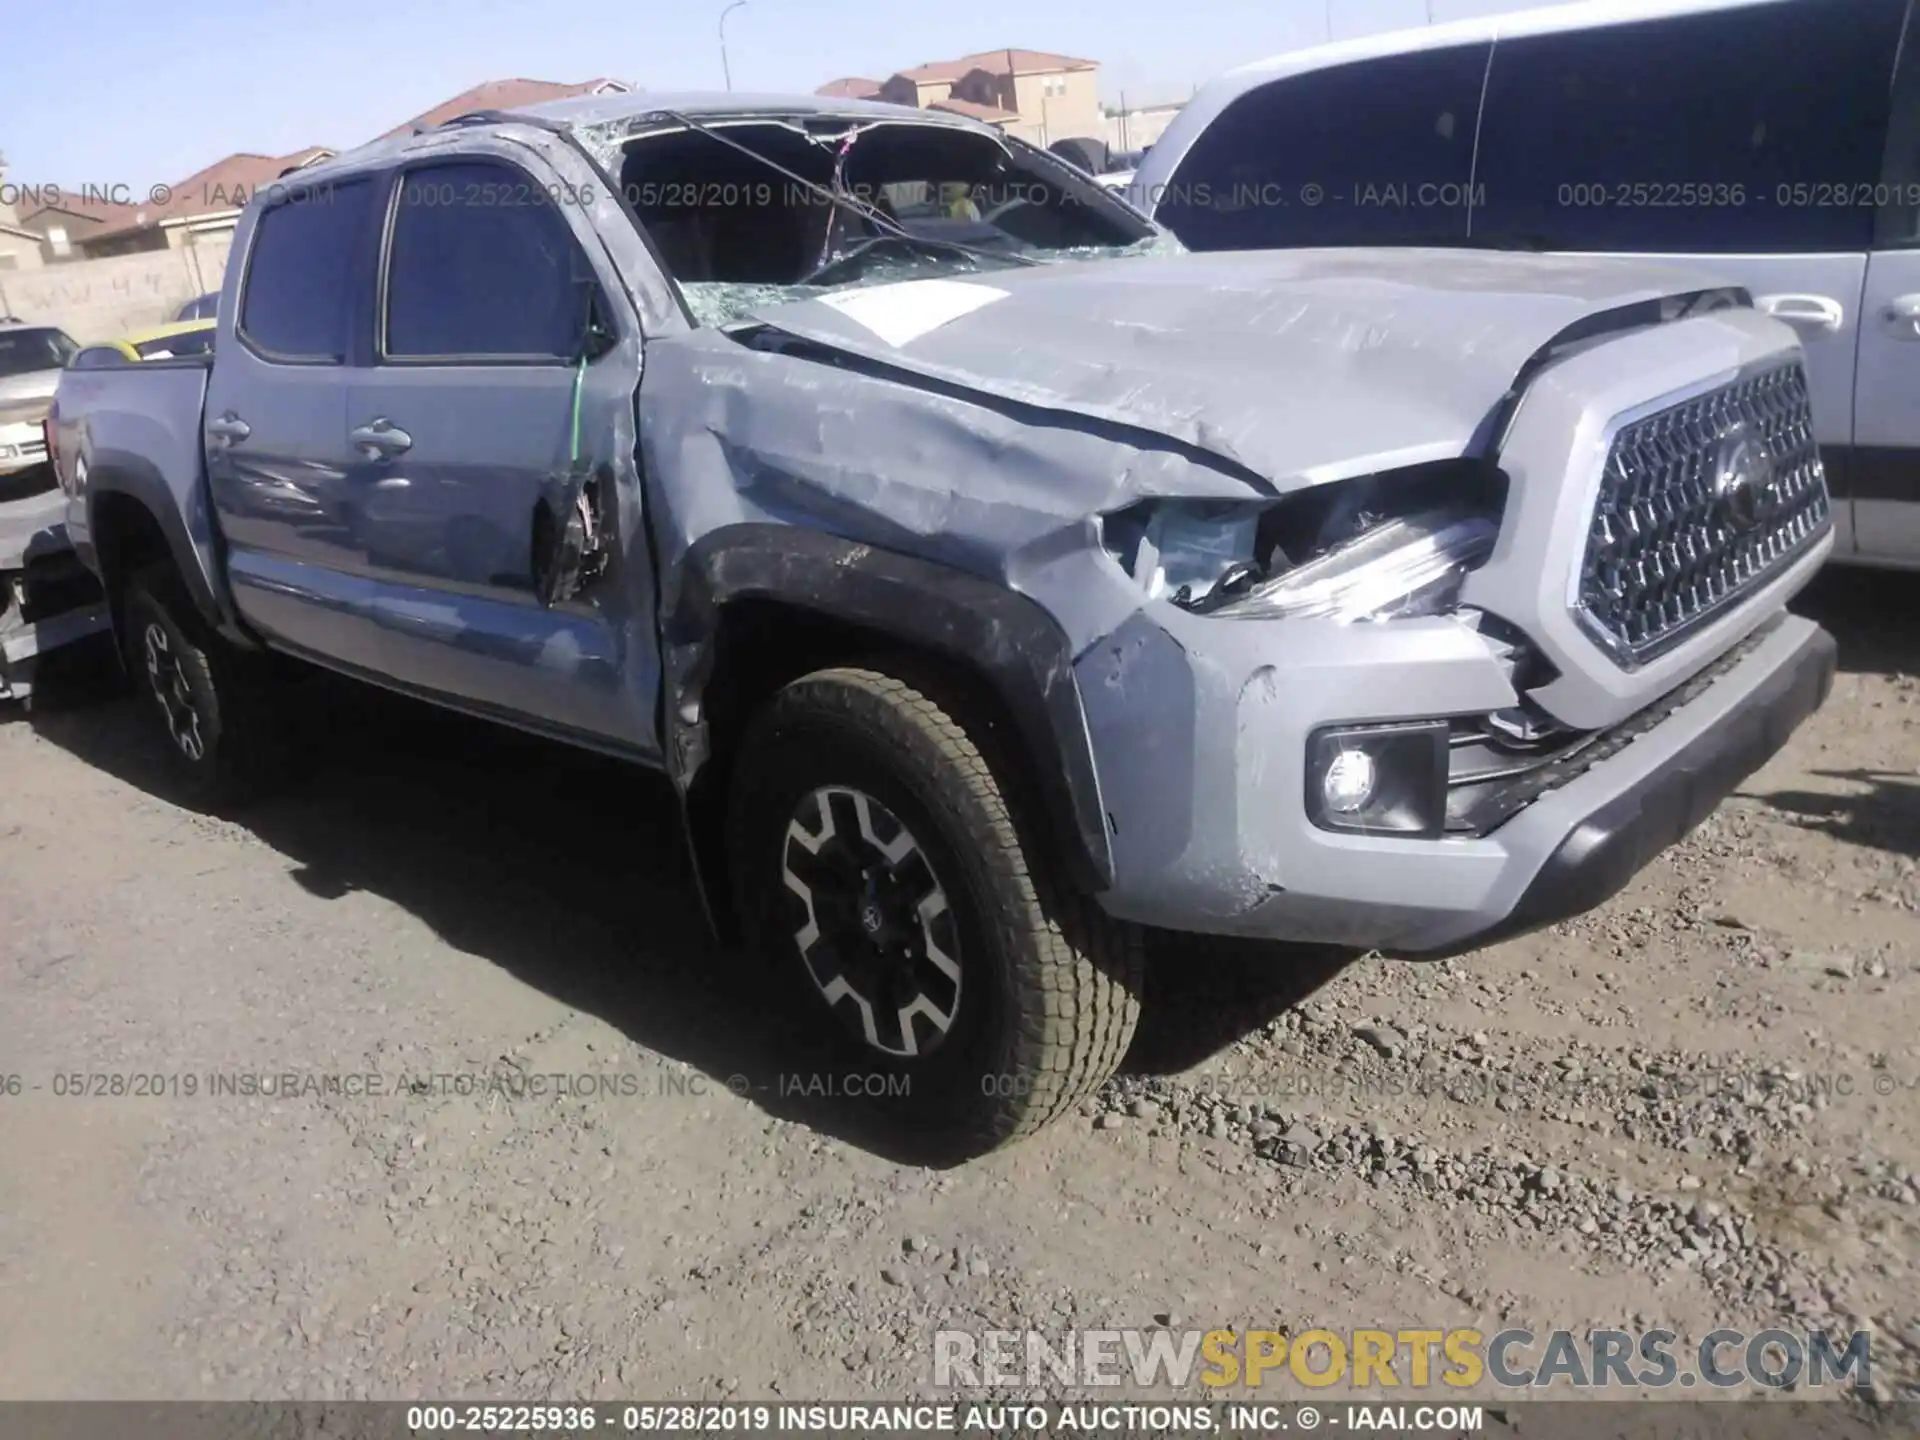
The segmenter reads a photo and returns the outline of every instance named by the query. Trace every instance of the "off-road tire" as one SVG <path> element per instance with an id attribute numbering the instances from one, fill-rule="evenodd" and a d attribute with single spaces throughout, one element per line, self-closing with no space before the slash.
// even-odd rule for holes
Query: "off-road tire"
<path id="1" fill-rule="evenodd" d="M 1060 883 L 1050 856 L 1030 841 L 1038 826 L 1016 823 L 1023 812 L 1010 765 L 992 766 L 950 708 L 903 679 L 867 668 L 834 668 L 807 675 L 782 689 L 748 726 L 735 769 L 727 822 L 730 863 L 743 929 L 776 975 L 792 982 L 791 997 L 817 1013 L 850 1068 L 903 1076 L 906 1091 L 881 1098 L 897 1121 L 952 1155 L 977 1155 L 1032 1133 L 1077 1105 L 1111 1076 L 1126 1053 L 1137 1022 L 1145 966 L 1142 933 L 1105 915 L 1093 900 Z M 783 870 L 789 826 L 806 797 L 833 786 L 854 787 L 885 805 L 917 837 L 955 915 L 964 980 L 952 1028 L 931 1054 L 907 1058 L 885 1055 L 842 1027 L 802 958 Z"/>
<path id="2" fill-rule="evenodd" d="M 155 721 L 171 777 L 182 800 L 210 810 L 240 803 L 255 795 L 272 770 L 277 749 L 263 680 L 204 622 L 170 564 L 143 569 L 129 580 L 124 602 L 125 663 L 144 711 Z M 157 649 L 176 669 L 192 714 L 199 755 L 192 754 L 182 740 L 178 695 L 164 699 L 154 679 L 149 647 Z"/>

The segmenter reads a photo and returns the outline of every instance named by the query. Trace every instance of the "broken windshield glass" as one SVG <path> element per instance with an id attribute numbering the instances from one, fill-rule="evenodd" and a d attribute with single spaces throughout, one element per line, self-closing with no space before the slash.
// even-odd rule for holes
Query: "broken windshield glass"
<path id="1" fill-rule="evenodd" d="M 1024 143 L 945 122 L 819 116 L 692 119 L 661 112 L 639 131 L 598 126 L 581 138 L 596 154 L 612 152 L 623 192 L 702 325 L 731 324 L 757 308 L 852 287 L 1037 264 L 1179 251 L 1178 242 L 1088 178 Z"/>

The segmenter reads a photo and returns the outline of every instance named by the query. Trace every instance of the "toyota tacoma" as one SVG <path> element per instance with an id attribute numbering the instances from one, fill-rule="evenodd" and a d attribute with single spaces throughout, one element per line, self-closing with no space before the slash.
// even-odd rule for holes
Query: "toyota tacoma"
<path id="1" fill-rule="evenodd" d="M 1033 1131 L 1107 1079 L 1130 1044 L 1151 931 L 1326 944 L 1408 956 L 1452 954 L 1592 908 L 1703 817 L 1825 698 L 1835 662 L 1830 637 L 1785 609 L 1831 546 L 1829 503 L 1794 334 L 1712 280 L 1592 260 L 1422 250 L 1189 254 L 1122 200 L 1052 156 L 962 117 L 840 100 L 624 95 L 472 115 L 325 162 L 245 211 L 220 300 L 215 354 L 64 376 L 52 427 L 74 544 L 105 585 L 120 642 L 186 783 L 212 801 L 258 779 L 286 666 L 301 661 L 665 772 L 674 785 L 709 915 L 761 951 L 856 1057 L 904 1071 L 910 1123 L 979 1151 Z"/>

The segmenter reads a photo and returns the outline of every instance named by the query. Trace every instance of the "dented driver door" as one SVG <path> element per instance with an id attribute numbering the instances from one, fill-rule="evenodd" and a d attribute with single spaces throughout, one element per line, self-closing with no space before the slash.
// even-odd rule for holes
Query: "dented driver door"
<path id="1" fill-rule="evenodd" d="M 549 573 L 572 499 L 586 482 L 594 528 L 610 538 L 623 499 L 637 503 L 637 488 L 623 485 L 622 435 L 630 437 L 637 350 L 619 342 L 634 325 L 613 287 L 603 284 L 553 185 L 503 158 L 466 154 L 412 165 L 392 178 L 380 259 L 372 360 L 348 385 L 346 419 L 357 526 L 371 577 L 385 673 L 445 701 L 599 746 L 657 756 L 651 709 L 658 671 L 650 602 L 628 603 L 651 589 L 605 563 L 556 588 Z"/>

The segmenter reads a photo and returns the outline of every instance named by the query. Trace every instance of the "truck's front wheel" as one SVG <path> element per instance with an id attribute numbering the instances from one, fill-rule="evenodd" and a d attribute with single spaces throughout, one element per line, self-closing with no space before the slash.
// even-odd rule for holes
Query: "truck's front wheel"
<path id="1" fill-rule="evenodd" d="M 242 798 L 260 776 L 264 739 L 250 684 L 198 616 L 172 570 L 155 566 L 131 578 L 124 606 L 124 636 L 128 666 L 151 711 L 161 721 L 169 767 L 185 798 L 197 804 L 219 804 Z"/>
<path id="2" fill-rule="evenodd" d="M 1038 1129 L 1106 1081 L 1123 1057 L 1135 1027 L 1143 969 L 1141 936 L 1055 881 L 1049 857 L 1024 843 L 1005 789 L 1013 777 L 994 771 L 965 729 L 932 697 L 902 680 L 869 669 L 819 671 L 789 685 L 758 716 L 743 743 L 731 799 L 730 842 L 738 902 L 753 943 L 828 1015 L 852 1065 L 868 1072 L 863 1101 L 892 1104 L 912 1131 L 955 1153 L 979 1153 Z"/>

